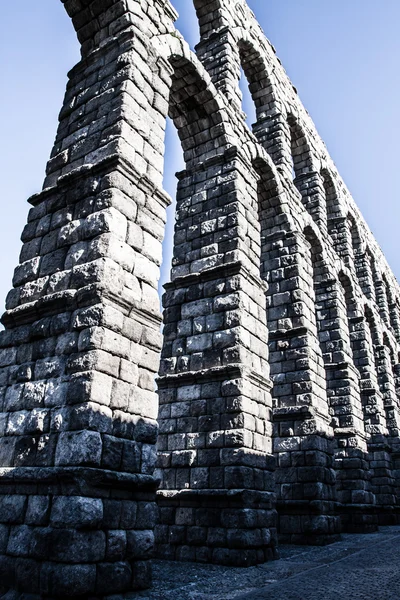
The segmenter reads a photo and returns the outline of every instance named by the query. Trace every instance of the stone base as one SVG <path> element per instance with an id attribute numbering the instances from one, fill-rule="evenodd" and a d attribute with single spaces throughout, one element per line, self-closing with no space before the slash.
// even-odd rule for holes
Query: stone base
<path id="1" fill-rule="evenodd" d="M 48 599 L 102 597 L 108 594 L 122 593 L 151 587 L 151 559 L 155 540 L 153 531 L 157 514 L 155 499 L 156 481 L 152 476 L 126 474 L 88 468 L 20 468 L 0 470 L 0 592 L 5 593 L 13 590 Z"/>
<path id="2" fill-rule="evenodd" d="M 354 533 L 367 533 L 377 531 L 380 526 L 390 526 L 400 524 L 400 506 L 378 505 L 373 506 L 369 505 L 360 505 L 342 506 L 340 509 L 343 532 Z"/>
<path id="3" fill-rule="evenodd" d="M 170 560 L 191 561 L 245 567 L 265 562 L 277 558 L 277 540 L 275 496 L 272 492 L 242 490 L 160 490 L 157 495 L 160 515 L 160 521 L 156 529 L 156 553 L 161 558 Z"/>
<path id="4" fill-rule="evenodd" d="M 337 509 L 340 516 L 343 532 L 354 533 L 369 533 L 377 530 L 378 526 L 377 509 L 377 500 L 374 487 L 371 482 L 372 475 L 371 462 L 371 456 L 360 448 L 347 445 L 343 448 L 339 447 L 336 451 L 335 462 L 338 504 Z"/>
<path id="5" fill-rule="evenodd" d="M 278 502 L 277 507 L 279 516 L 278 521 L 279 539 L 280 543 L 304 545 L 319 545 L 321 546 L 333 543 L 340 539 L 341 527 L 340 518 L 335 514 L 336 510 L 336 503 L 332 502 L 299 500 L 297 501 L 284 501 Z"/>
<path id="6" fill-rule="evenodd" d="M 348 533 L 370 533 L 378 530 L 379 520 L 379 510 L 377 507 L 370 504 L 354 504 L 350 505 L 339 505 L 338 510 L 340 516 L 342 531 Z"/>
<path id="7" fill-rule="evenodd" d="M 336 511 L 337 501 L 335 473 L 333 469 L 334 441 L 332 437 L 318 432 L 302 436 L 276 437 L 274 441 L 278 464 L 276 475 L 279 492 L 277 507 L 279 518 L 279 542 L 303 545 L 325 545 L 338 541 L 340 534 L 340 520 Z M 293 431 L 317 427 L 318 421 L 310 407 L 285 407 L 274 412 L 275 426 L 286 431 Z"/>

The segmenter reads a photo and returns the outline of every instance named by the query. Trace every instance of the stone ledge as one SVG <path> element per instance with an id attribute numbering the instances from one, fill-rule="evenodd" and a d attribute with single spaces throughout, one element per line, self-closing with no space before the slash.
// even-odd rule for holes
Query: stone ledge
<path id="1" fill-rule="evenodd" d="M 364 440 L 368 440 L 369 436 L 364 432 L 360 431 L 353 427 L 339 427 L 334 429 L 335 437 L 344 437 L 346 438 L 357 437 Z"/>
<path id="2" fill-rule="evenodd" d="M 302 405 L 304 406 L 299 406 L 275 408 L 273 410 L 273 418 L 274 422 L 277 422 L 291 420 L 304 420 L 313 419 L 317 415 L 317 411 L 314 407 L 306 405 Z"/>
<path id="3" fill-rule="evenodd" d="M 273 341 L 285 339 L 290 339 L 298 336 L 307 335 L 310 331 L 305 327 L 299 327 L 285 330 L 270 330 L 269 337 L 270 341 Z"/>
<path id="4" fill-rule="evenodd" d="M 229 277 L 236 275 L 241 275 L 249 280 L 260 288 L 267 294 L 268 288 L 268 284 L 260 278 L 249 271 L 243 262 L 239 261 L 234 261 L 205 269 L 197 273 L 191 273 L 177 277 L 163 286 L 166 291 L 179 289 L 179 288 L 197 284 L 216 279 L 226 279 Z"/>
<path id="5" fill-rule="evenodd" d="M 0 492 L 2 485 L 19 484 L 37 484 L 82 483 L 93 486 L 129 489 L 133 488 L 145 491 L 155 491 L 159 484 L 159 480 L 149 475 L 124 473 L 101 469 L 80 467 L 18 467 L 14 468 L 0 468 Z"/>
<path id="6" fill-rule="evenodd" d="M 276 495 L 272 492 L 255 490 L 239 489 L 187 489 L 183 490 L 158 490 L 156 495 L 159 502 L 172 505 L 179 506 L 182 502 L 187 503 L 201 504 L 203 507 L 207 504 L 221 504 L 224 502 L 229 502 L 229 504 L 238 504 L 246 507 L 269 508 L 273 508 L 276 501 Z"/>
<path id="7" fill-rule="evenodd" d="M 20 305 L 13 309 L 7 310 L 1 318 L 1 321 L 7 329 L 12 329 L 18 326 L 28 325 L 42 318 L 54 316 L 64 312 L 69 312 L 95 304 L 102 303 L 109 303 L 116 306 L 127 316 L 133 315 L 145 325 L 151 325 L 156 327 L 160 327 L 162 320 L 161 316 L 152 313 L 139 303 L 135 306 L 114 293 L 101 283 L 86 285 L 78 290 L 70 289 L 44 296 L 32 302 Z"/>
<path id="8" fill-rule="evenodd" d="M 73 311 L 77 305 L 76 299 L 77 295 L 77 290 L 65 290 L 65 291 L 53 293 L 38 299 L 33 302 L 23 304 L 13 309 L 6 311 L 1 318 L 2 324 L 9 329 L 20 325 L 27 325 L 45 316 L 52 316 L 64 312 Z"/>
<path id="9" fill-rule="evenodd" d="M 132 163 L 126 158 L 117 153 L 113 153 L 93 164 L 86 164 L 76 168 L 66 174 L 59 177 L 56 184 L 41 191 L 31 196 L 28 201 L 31 205 L 35 206 L 52 195 L 59 192 L 62 187 L 68 188 L 71 183 L 84 177 L 101 174 L 108 174 L 111 170 L 116 169 L 128 178 L 146 193 L 153 194 L 166 208 L 172 203 L 172 199 L 170 195 L 152 182 L 146 174 L 140 173 Z"/>
<path id="10" fill-rule="evenodd" d="M 196 371 L 190 371 L 177 373 L 173 373 L 160 376 L 156 379 L 158 389 L 163 389 L 167 388 L 171 385 L 176 386 L 178 382 L 180 385 L 189 385 L 195 383 L 204 383 L 212 379 L 212 381 L 236 378 L 246 378 L 258 385 L 263 387 L 268 390 L 272 389 L 272 382 L 261 375 L 240 364 L 229 365 Z"/>
<path id="11" fill-rule="evenodd" d="M 330 516 L 332 513 L 339 514 L 338 509 L 342 506 L 339 502 L 332 500 L 307 500 L 302 499 L 298 500 L 277 500 L 277 508 L 279 516 L 286 515 L 326 515 Z"/>

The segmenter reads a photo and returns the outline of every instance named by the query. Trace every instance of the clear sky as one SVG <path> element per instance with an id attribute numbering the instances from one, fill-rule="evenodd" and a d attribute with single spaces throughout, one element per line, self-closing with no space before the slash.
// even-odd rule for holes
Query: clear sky
<path id="1" fill-rule="evenodd" d="M 248 0 L 305 104 L 351 192 L 382 248 L 396 276 L 400 278 L 399 238 L 398 159 L 397 143 L 400 138 L 399 102 L 400 90 L 400 37 L 397 32 L 400 21 L 400 0 Z M 1 206 L 0 229 L 0 310 L 10 287 L 13 269 L 17 265 L 21 234 L 29 208 L 25 199 L 41 189 L 45 167 L 54 138 L 66 82 L 66 72 L 78 61 L 79 49 L 72 26 L 59 0 L 20 0 L 2 5 L 2 33 L 0 39 L 0 127 L 1 135 L 0 154 Z M 182 156 L 173 126 L 168 125 L 165 186 L 172 196 L 175 186 L 174 172 L 182 168 Z M 192 46 L 198 41 L 198 29 L 191 0 L 172 0 L 180 15 L 178 26 Z M 170 246 L 173 215 L 170 210 L 166 255 Z M 163 280 L 168 279 L 168 267 L 163 268 Z"/>

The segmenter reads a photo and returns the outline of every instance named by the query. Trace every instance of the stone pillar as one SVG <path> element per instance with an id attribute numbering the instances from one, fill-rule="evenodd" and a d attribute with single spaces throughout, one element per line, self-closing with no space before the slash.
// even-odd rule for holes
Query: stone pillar
<path id="1" fill-rule="evenodd" d="M 159 494 L 160 524 L 157 530 L 158 549 L 163 557 L 244 566 L 264 561 L 274 556 L 276 543 L 276 518 L 274 484 L 274 459 L 272 455 L 272 402 L 270 390 L 265 302 L 266 285 L 259 278 L 260 235 L 257 220 L 256 177 L 234 148 L 224 154 L 180 175 L 172 279 L 163 298 L 164 308 L 165 340 L 158 383 L 160 400 L 159 471 L 162 482 Z"/>
<path id="2" fill-rule="evenodd" d="M 366 431 L 369 435 L 368 444 L 370 467 L 370 490 L 374 493 L 377 506 L 375 510 L 376 516 L 375 523 L 384 522 L 385 515 L 392 515 L 394 504 L 392 476 L 390 472 L 390 446 L 388 442 L 388 431 L 389 425 L 382 392 L 381 377 L 379 373 L 379 357 L 373 344 L 371 328 L 368 317 L 362 317 L 351 319 L 355 361 L 361 377 L 360 382 Z"/>
<path id="3" fill-rule="evenodd" d="M 278 240 L 276 231 L 269 238 L 270 265 L 274 265 L 269 293 L 270 358 L 274 400 L 274 450 L 277 456 L 278 507 L 281 539 L 285 542 L 323 544 L 336 540 L 341 524 L 335 515 L 336 505 L 335 474 L 333 470 L 334 443 L 327 401 L 325 371 L 318 337 L 315 312 L 313 284 L 313 271 L 309 245 L 301 234 L 282 234 Z"/>
<path id="4" fill-rule="evenodd" d="M 398 400 L 395 387 L 395 383 L 389 348 L 385 345 L 376 345 L 374 349 L 378 380 L 383 399 L 389 438 L 384 437 L 372 440 L 370 447 L 372 458 L 371 466 L 373 470 L 372 483 L 374 487 L 378 506 L 378 515 L 380 524 L 394 524 L 396 520 L 396 484 L 393 471 L 392 452 L 392 440 L 397 440 L 399 436 L 400 417 Z"/>
<path id="5" fill-rule="evenodd" d="M 400 441 L 399 437 L 393 437 L 390 439 L 393 474 L 395 481 L 395 492 L 396 498 L 395 513 L 397 522 L 399 522 L 400 516 Z M 396 394 L 399 404 L 400 402 L 400 364 L 396 362 L 392 365 L 393 370 L 394 380 Z"/>
<path id="6" fill-rule="evenodd" d="M 347 220 L 344 216 L 338 215 L 329 218 L 328 223 L 328 229 L 330 237 L 332 240 L 333 247 L 336 253 L 342 258 L 349 254 L 349 244 L 347 224 Z"/>
<path id="7" fill-rule="evenodd" d="M 263 115 L 262 111 L 257 121 L 253 126 L 253 132 L 259 142 L 265 149 L 271 157 L 277 167 L 288 172 L 289 170 L 287 165 L 286 150 L 289 135 L 289 128 L 284 115 L 277 109 L 273 115 L 269 115 L 267 110 Z M 291 174 L 287 173 L 288 177 Z"/>
<path id="8" fill-rule="evenodd" d="M 375 291 L 373 273 L 371 263 L 371 257 L 368 252 L 364 252 L 364 253 L 359 259 L 358 280 L 361 288 L 366 297 L 371 301 L 375 301 Z"/>
<path id="9" fill-rule="evenodd" d="M 227 25 L 224 25 L 213 32 L 213 35 L 202 38 L 200 42 L 196 45 L 196 51 L 197 55 L 206 68 L 214 84 L 219 91 L 224 94 L 235 109 L 240 112 L 242 111 L 242 93 L 238 85 L 241 73 L 239 55 L 237 43 L 233 35 L 232 28 Z M 226 15 L 224 15 L 224 21 L 226 21 Z M 217 23 L 215 18 L 215 25 L 218 27 Z"/>
<path id="10" fill-rule="evenodd" d="M 315 171 L 309 171 L 309 172 L 296 176 L 294 183 L 301 195 L 303 203 L 307 211 L 318 225 L 318 227 L 324 237 L 326 236 L 328 231 L 327 226 L 327 211 L 323 180 L 319 172 Z"/>
<path id="11" fill-rule="evenodd" d="M 386 417 L 384 408 L 382 395 L 380 391 L 377 377 L 374 352 L 369 324 L 364 316 L 354 316 L 350 318 L 350 332 L 352 343 L 355 364 L 360 374 L 360 384 L 365 426 L 365 430 L 370 436 L 379 435 L 387 435 Z"/>
<path id="12" fill-rule="evenodd" d="M 389 306 L 390 320 L 391 327 L 393 330 L 396 341 L 400 343 L 400 313 L 399 306 L 397 302 L 394 298 L 392 298 Z"/>
<path id="13" fill-rule="evenodd" d="M 394 513 L 396 522 L 399 523 L 400 521 L 400 441 L 399 437 L 394 437 L 390 439 L 391 451 L 391 458 L 392 472 L 395 482 L 395 488 L 394 488 L 396 499 L 396 503 L 394 509 Z M 395 364 L 394 369 L 397 394 L 399 389 L 398 385 L 400 374 L 400 364 Z"/>
<path id="14" fill-rule="evenodd" d="M 379 314 L 384 324 L 390 327 L 390 320 L 388 300 L 386 286 L 384 280 L 379 277 L 375 271 L 375 280 L 374 278 L 376 301 L 378 306 Z"/>
<path id="15" fill-rule="evenodd" d="M 150 67 L 154 61 L 147 36 L 171 26 L 175 15 L 169 4 L 154 3 L 154 12 L 144 13 L 139 3 L 101 1 L 85 10 L 79 1 L 65 1 L 82 43 L 83 60 L 71 71 L 55 144 L 47 169 L 43 191 L 32 198 L 28 222 L 22 234 L 23 245 L 4 316 L 5 331 L 0 333 L 0 554 L 0 590 L 12 589 L 48 598 L 103 596 L 148 587 L 151 581 L 150 561 L 156 515 L 154 468 L 158 401 L 153 387 L 161 345 L 159 304 L 157 286 L 166 208 L 169 201 L 161 189 L 163 162 L 162 155 L 168 87 Z"/>
<path id="16" fill-rule="evenodd" d="M 388 278 L 391 275 L 388 273 L 383 276 L 383 278 L 386 292 L 386 296 L 388 307 L 389 322 L 387 323 L 388 329 L 392 331 L 395 340 L 398 342 L 400 338 L 400 314 L 399 310 L 398 301 L 396 298 L 396 294 L 393 290 L 393 285 L 390 284 Z"/>
<path id="17" fill-rule="evenodd" d="M 244 117 L 242 105 L 242 93 L 238 84 L 241 76 L 241 65 L 237 40 L 234 35 L 234 27 L 243 24 L 246 15 L 241 11 L 242 5 L 248 10 L 247 3 L 238 1 L 233 8 L 229 0 L 214 0 L 210 2 L 202 0 L 193 0 L 200 26 L 200 41 L 196 46 L 196 54 L 203 64 L 217 89 L 224 95 L 235 110 Z"/>
<path id="18" fill-rule="evenodd" d="M 396 382 L 393 368 L 391 360 L 391 355 L 389 347 L 385 345 L 379 345 L 374 347 L 375 353 L 375 359 L 378 377 L 379 386 L 382 394 L 386 416 L 386 421 L 389 434 L 394 437 L 399 437 L 400 429 L 400 418 L 399 401 L 396 390 Z"/>
<path id="19" fill-rule="evenodd" d="M 400 395 L 400 363 L 399 363 L 395 361 L 395 362 L 392 367 L 393 371 L 394 383 L 396 394 L 399 399 Z"/>
<path id="20" fill-rule="evenodd" d="M 327 280 L 318 286 L 316 301 L 318 306 L 320 318 L 318 322 L 319 332 L 327 377 L 327 392 L 335 438 L 335 463 L 339 508 L 343 531 L 370 531 L 376 529 L 374 504 L 375 498 L 371 490 L 371 478 L 367 450 L 367 440 L 369 436 L 365 431 L 359 381 L 360 376 L 354 364 L 353 341 L 350 341 L 348 318 L 355 310 L 354 303 L 349 296 L 350 288 L 344 289 L 349 280 L 341 282 Z"/>

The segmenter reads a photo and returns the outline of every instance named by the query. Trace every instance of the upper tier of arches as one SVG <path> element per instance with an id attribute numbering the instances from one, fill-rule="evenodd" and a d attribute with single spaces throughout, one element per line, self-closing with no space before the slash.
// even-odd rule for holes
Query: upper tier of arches
<path id="1" fill-rule="evenodd" d="M 289 202 L 284 212 L 296 211 L 292 222 L 299 218 L 298 211 L 302 203 L 304 212 L 302 219 L 308 220 L 307 214 L 315 221 L 322 242 L 333 261 L 340 260 L 354 275 L 359 284 L 360 293 L 369 301 L 377 304 L 377 310 L 384 325 L 399 342 L 400 338 L 399 316 L 400 298 L 397 284 L 331 160 L 310 118 L 274 52 L 246 3 L 241 0 L 234 3 L 223 0 L 193 0 L 199 21 L 201 40 L 198 50 L 199 62 L 174 32 L 173 23 L 177 16 L 170 2 L 155 1 L 154 6 L 165 17 L 156 25 L 157 15 L 153 15 L 154 31 L 145 32 L 156 40 L 155 54 L 166 55 L 160 48 L 163 44 L 169 47 L 169 60 L 173 70 L 171 94 L 170 114 L 178 129 L 187 164 L 209 148 L 212 153 L 217 145 L 240 145 L 252 160 L 260 155 L 267 161 L 276 179 L 284 189 Z M 62 0 L 72 20 L 85 55 L 104 42 L 104 36 L 116 34 L 133 24 L 138 25 L 139 11 L 146 11 L 145 5 L 132 0 L 130 7 L 131 19 L 122 18 L 118 22 L 118 11 L 126 8 L 123 0 Z M 257 120 L 253 128 L 254 137 L 246 132 L 246 126 L 238 117 L 236 98 L 240 100 L 239 81 L 242 66 L 255 107 Z M 209 40 L 214 50 L 217 44 L 226 49 L 224 66 L 217 74 L 209 57 Z M 199 130 L 193 134 L 191 127 L 195 120 L 200 123 Z"/>

